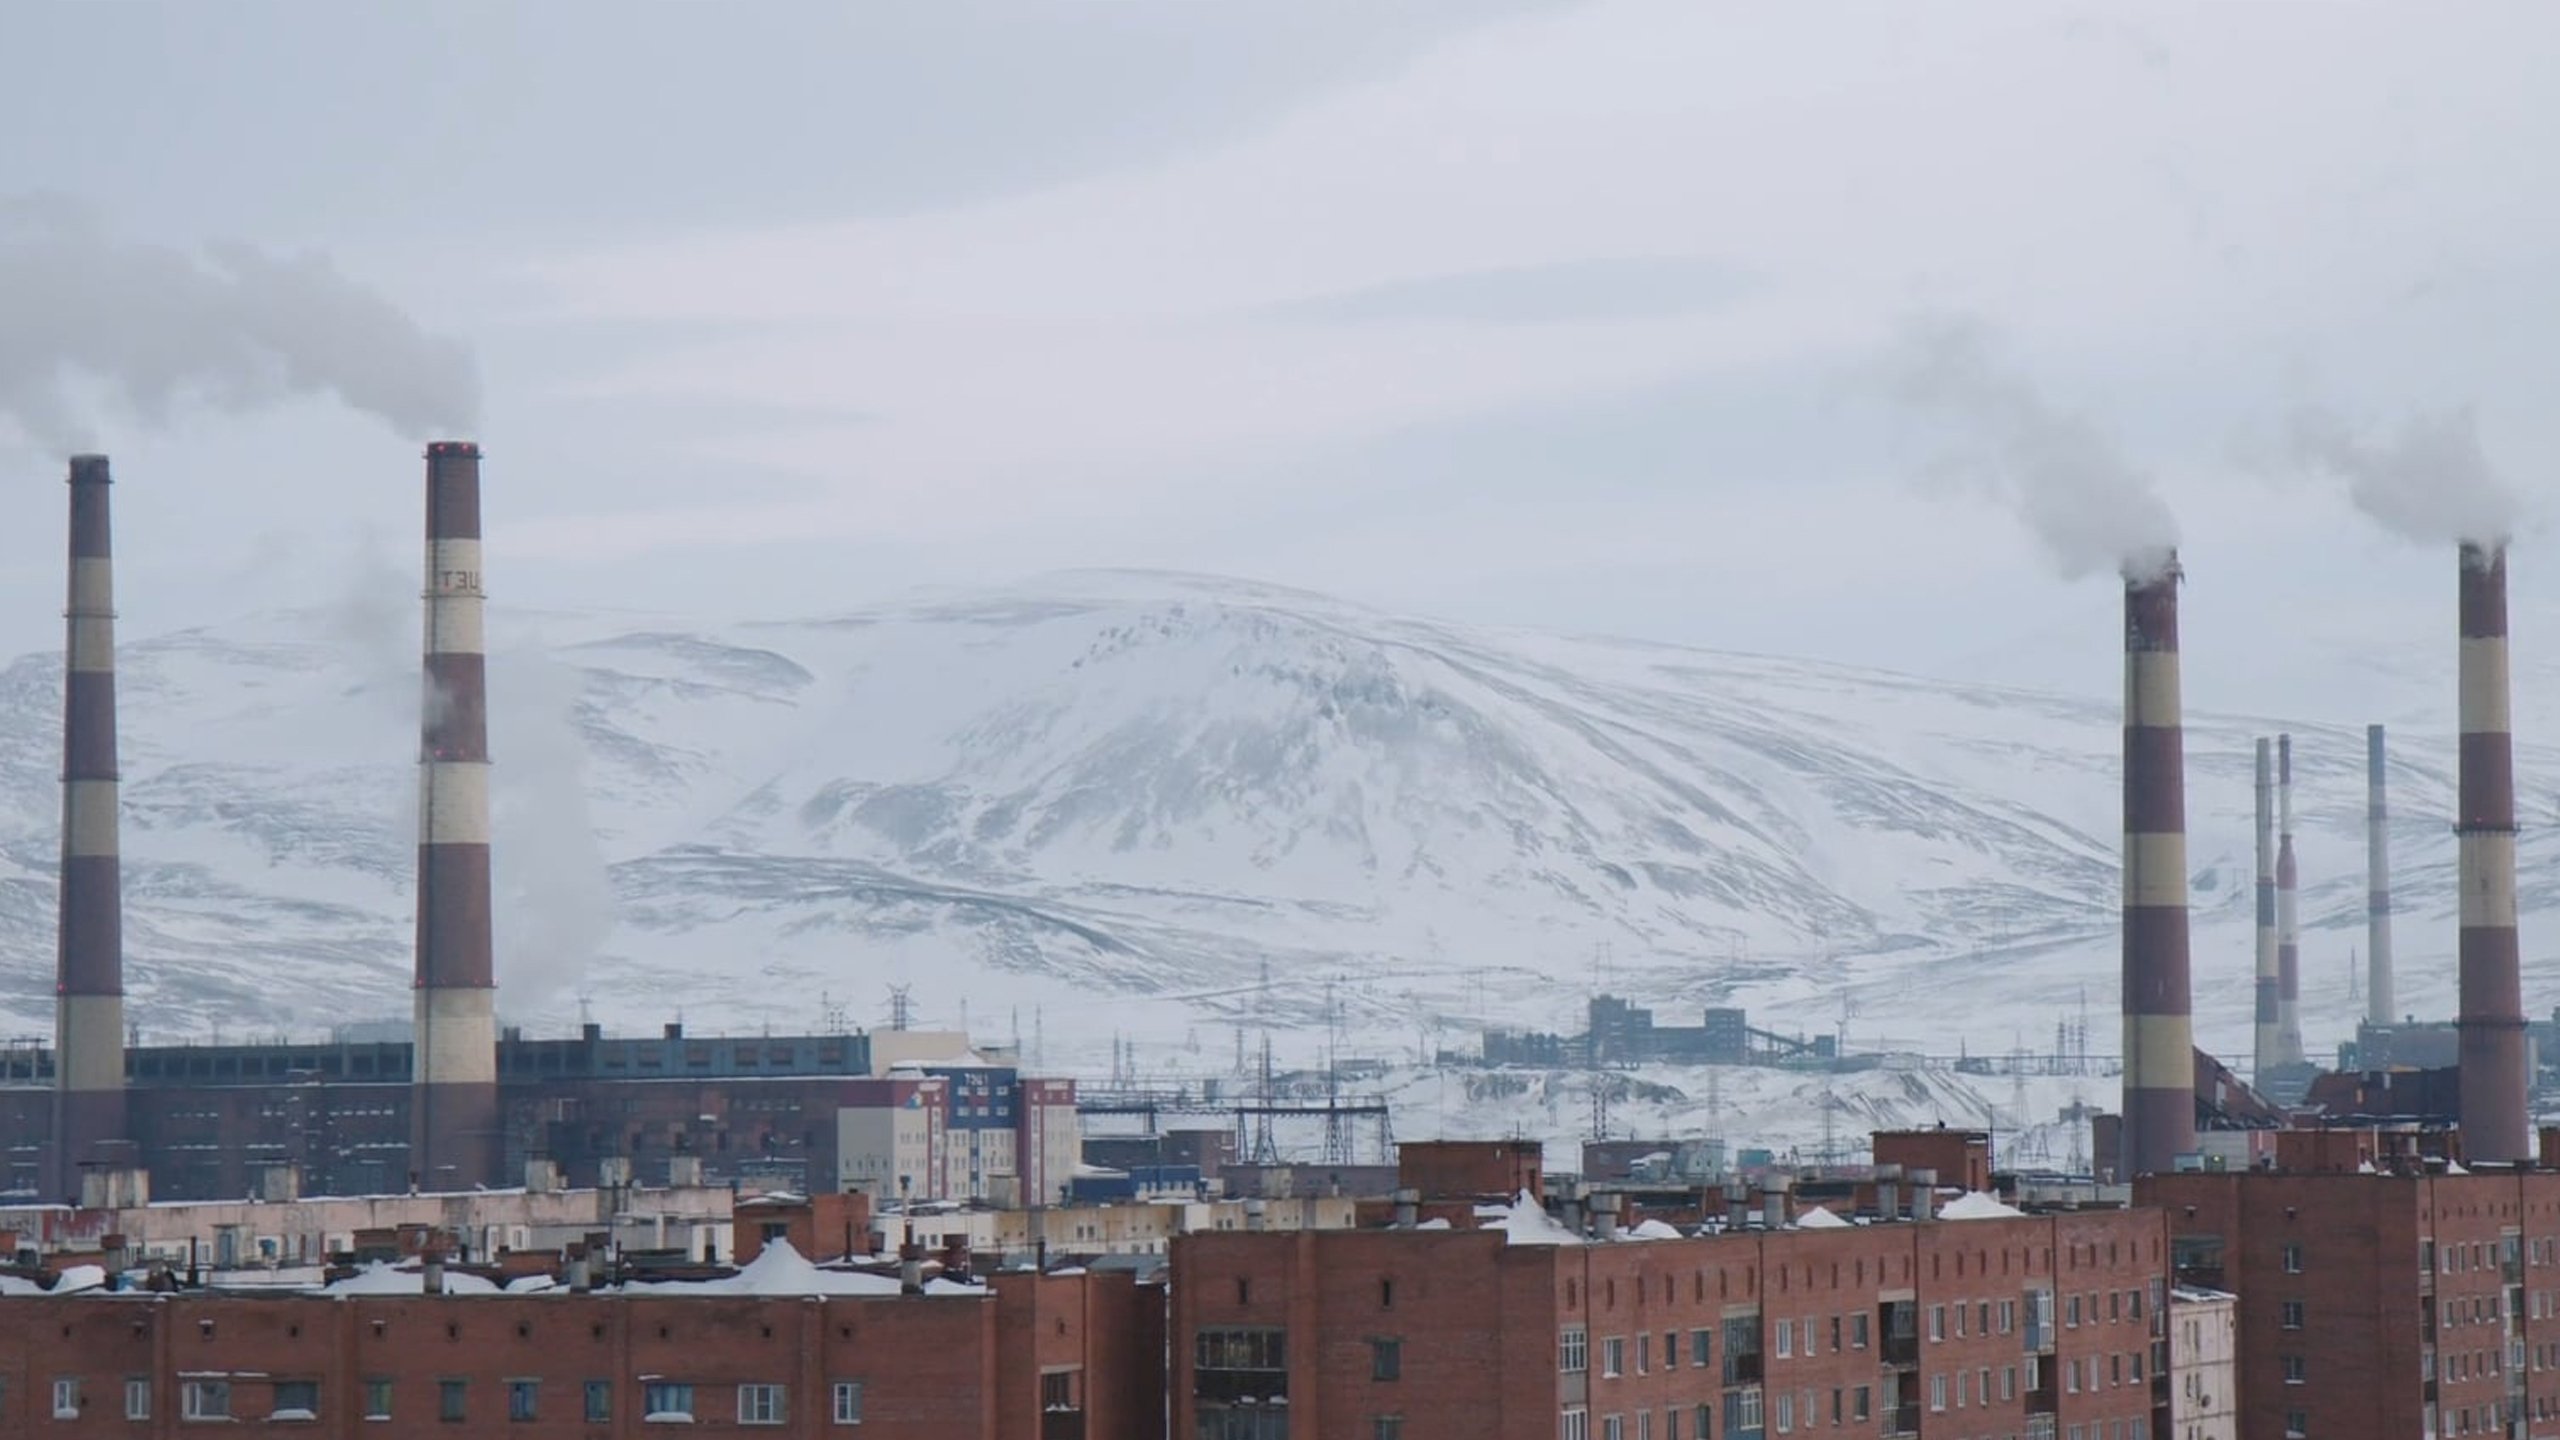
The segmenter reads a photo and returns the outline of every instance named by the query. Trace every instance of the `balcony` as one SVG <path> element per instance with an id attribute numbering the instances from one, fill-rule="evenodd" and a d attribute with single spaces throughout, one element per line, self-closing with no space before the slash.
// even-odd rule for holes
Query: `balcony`
<path id="1" fill-rule="evenodd" d="M 1886 1437 L 1917 1436 L 1921 1426 L 1921 1409 L 1916 1405 L 1887 1409 L 1883 1414 L 1882 1434 Z"/>
<path id="2" fill-rule="evenodd" d="M 1921 1344 L 1917 1334 L 1888 1334 L 1883 1339 L 1881 1347 L 1882 1364 L 1889 1368 L 1915 1368 L 1919 1365 Z"/>

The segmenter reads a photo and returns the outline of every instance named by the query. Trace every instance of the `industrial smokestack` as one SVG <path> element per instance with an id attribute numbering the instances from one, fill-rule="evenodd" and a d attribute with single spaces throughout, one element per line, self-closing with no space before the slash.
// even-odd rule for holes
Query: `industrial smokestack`
<path id="1" fill-rule="evenodd" d="M 2278 849 L 2276 862 L 2278 975 L 2278 1043 L 2283 1064 L 2300 1065 L 2305 1059 L 2299 1024 L 2298 870 L 2294 844 L 2291 736 L 2285 733 L 2277 738 Z"/>
<path id="2" fill-rule="evenodd" d="M 126 1138 L 114 619 L 108 457 L 82 454 L 69 462 L 70 488 L 61 851 L 59 901 L 53 1195 L 75 1194 L 82 1162 L 100 1141 Z"/>
<path id="3" fill-rule="evenodd" d="M 2460 903 L 2459 960 L 2459 1109 L 2465 1158 L 2491 1162 L 2527 1159 L 2525 1024 L 2521 1002 L 2516 886 L 2516 811 L 2513 777 L 2505 555 L 2503 545 L 2492 548 L 2466 542 L 2461 548 L 2459 575 L 2459 767 L 2457 824 Z"/>
<path id="4" fill-rule="evenodd" d="M 2182 577 L 2174 551 L 2162 551 L 2153 565 L 2127 565 L 2125 584 L 2126 671 L 2123 798 L 2125 831 L 2125 880 L 2122 944 L 2124 1174 L 2171 1172 L 2178 1157 L 2194 1148 L 2194 1067 L 2191 1020 L 2189 927 L 2183 792 L 2183 745 L 2177 626 L 2177 587 Z"/>
<path id="5" fill-rule="evenodd" d="M 427 449 L 425 637 L 416 948 L 416 1031 L 411 1124 L 412 1166 L 432 1189 L 466 1189 L 497 1182 L 499 1138 L 491 916 L 490 826 L 481 547 L 479 448 L 468 441 L 432 442 Z"/>
<path id="6" fill-rule="evenodd" d="M 2385 726 L 2368 725 L 2368 863 L 2367 1022 L 2377 1026 L 2390 1025 L 2396 1013 L 2392 974 L 2390 874 Z"/>
<path id="7" fill-rule="evenodd" d="M 2256 924 L 2254 1038 L 2254 1069 L 2261 1080 L 2284 1062 L 2279 1019 L 2281 990 L 2277 916 L 2276 843 L 2273 742 L 2263 736 L 2255 741 L 2255 848 L 2256 870 L 2255 908 Z"/>

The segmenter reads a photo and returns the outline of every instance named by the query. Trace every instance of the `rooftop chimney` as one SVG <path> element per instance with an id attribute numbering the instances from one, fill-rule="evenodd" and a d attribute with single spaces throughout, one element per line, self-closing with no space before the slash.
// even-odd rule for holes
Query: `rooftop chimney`
<path id="1" fill-rule="evenodd" d="M 52 1197 L 68 1197 L 79 1184 L 79 1165 L 101 1142 L 125 1138 L 125 1107 L 116 687 L 108 457 L 84 454 L 69 461 L 70 488 L 60 883 L 58 895 L 57 1012 Z"/>
<path id="2" fill-rule="evenodd" d="M 2390 873 L 2385 726 L 2368 725 L 2368 864 L 2367 1021 L 2375 1026 L 2390 1025 L 2396 1013 L 2392 974 Z"/>
<path id="3" fill-rule="evenodd" d="M 2171 551 L 2153 569 L 2128 568 L 2124 601 L 2126 664 L 2123 807 L 2126 834 L 2122 959 L 2124 1166 L 2127 1176 L 2170 1172 L 2179 1156 L 2194 1149 L 2194 1063 L 2191 1037 L 2188 908 L 2183 792 L 2183 748 L 2177 626 L 2177 588 L 2183 573 Z"/>
<path id="4" fill-rule="evenodd" d="M 482 607 L 479 448 L 468 441 L 432 442 L 427 449 L 425 636 L 416 953 L 416 1041 L 411 1133 L 412 1163 L 430 1189 L 466 1189 L 496 1183 L 498 1141 L 485 668 Z"/>
<path id="5" fill-rule="evenodd" d="M 2305 1059 L 2299 1023 L 2298 871 L 2294 843 L 2291 737 L 2285 733 L 2277 738 L 2278 847 L 2276 864 L 2279 992 L 2278 1019 L 2280 1056 L 2286 1065 L 2300 1065 Z"/>
<path id="6" fill-rule="evenodd" d="M 2492 1163 L 2527 1159 L 2525 1025 L 2521 1001 L 2516 885 L 2516 811 L 2513 774 L 2505 550 L 2466 543 L 2461 550 L 2459 573 L 2459 682 L 2458 881 L 2460 896 L 2458 1004 L 2460 1128 L 2464 1157 Z"/>
<path id="7" fill-rule="evenodd" d="M 2273 742 L 2262 736 L 2255 741 L 2256 936 L 2254 1031 L 2254 1066 L 2261 1080 L 2283 1063 L 2280 1020 L 2281 975 L 2279 957 Z"/>
<path id="8" fill-rule="evenodd" d="M 1911 1219 L 1915 1221 L 1928 1221 L 1935 1218 L 1936 1192 L 1939 1176 L 1933 1168 L 1917 1168 L 1911 1171 Z"/>

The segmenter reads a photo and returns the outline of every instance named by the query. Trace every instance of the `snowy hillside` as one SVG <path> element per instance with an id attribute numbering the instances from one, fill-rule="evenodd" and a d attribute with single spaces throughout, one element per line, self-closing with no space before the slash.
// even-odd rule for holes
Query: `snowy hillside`
<path id="1" fill-rule="evenodd" d="M 1232 1066 L 1236 1024 L 1274 1019 L 1285 1057 L 1312 1061 L 1329 982 L 1355 1052 L 1392 1057 L 1464 1043 L 1483 1022 L 1574 1028 L 1594 979 L 1689 1024 L 1704 1004 L 1745 1004 L 1759 1025 L 1941 1054 L 2040 1048 L 2086 1005 L 2094 1051 L 2114 1049 L 2118 714 L 2112 697 L 2064 698 L 1783 660 L 1465 628 L 1381 615 L 1313 595 L 1199 577 L 1079 573 L 1012 589 L 810 620 L 704 627 L 648 617 L 492 614 L 502 1008 L 531 1027 L 569 1024 L 582 996 L 608 1025 L 814 1025 L 822 992 L 860 1024 L 881 1018 L 889 984 L 912 985 L 921 1021 L 1039 1039 L 1049 1065 L 1101 1070 L 1114 1033 L 1142 1040 L 1141 1064 L 1205 1074 Z M 309 1031 L 406 1007 L 416 645 L 404 588 L 377 613 L 285 615 L 127 641 L 123 648 L 129 980 L 146 1037 Z M 0 1009 L 19 1034 L 49 1030 L 59 662 L 34 654 L 0 670 Z M 2250 737 L 2275 721 L 2189 715 L 2199 1040 L 2245 1066 L 2248 1025 Z M 2304 823 L 2306 1037 L 2326 1047 L 2351 1023 L 2346 952 L 2362 943 L 2361 730 L 2296 728 Z M 2450 744 L 2408 729 L 2395 735 L 2403 1006 L 2430 1014 L 2451 1006 Z M 2560 917 L 2548 830 L 2527 835 L 2528 952 Z M 2560 761 L 2527 748 L 2527 814 L 2560 790 Z M 2421 689 L 2387 700 L 2392 715 L 2450 698 L 2450 646 Z M 2551 1004 L 2560 967 L 2537 957 L 2527 972 L 2528 1006 Z M 2550 687 L 2527 656 L 2521 716 Z"/>

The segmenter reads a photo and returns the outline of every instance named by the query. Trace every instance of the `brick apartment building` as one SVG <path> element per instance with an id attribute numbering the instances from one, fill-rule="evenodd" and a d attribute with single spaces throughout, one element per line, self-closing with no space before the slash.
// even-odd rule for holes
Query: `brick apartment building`
<path id="1" fill-rule="evenodd" d="M 205 1434 L 328 1437 L 443 1435 L 573 1436 L 588 1440 L 666 1433 L 665 1424 L 743 1435 L 909 1437 L 913 1440 L 1099 1440 L 1162 1435 L 1162 1291 L 1119 1274 L 1005 1275 L 972 1295 L 561 1293 L 220 1295 L 97 1292 L 0 1298 L 0 1435 L 159 1437 Z"/>
<path id="2" fill-rule="evenodd" d="M 2147 1440 L 2169 1392 L 2158 1380 L 2168 1250 L 2158 1214 L 2117 1210 L 2031 1216 L 1977 1203 L 1946 1219 L 1748 1229 L 1710 1236 L 1583 1243 L 1562 1231 L 1530 1244 L 1504 1229 L 1416 1228 L 1338 1232 L 1194 1234 L 1175 1242 L 1171 1330 L 1172 1433 L 1182 1440 L 1741 1440 L 1794 1434 L 2067 1440 Z"/>
<path id="3" fill-rule="evenodd" d="M 2560 1172 L 2535 1166 L 2471 1171 L 2414 1153 L 2415 1136 L 2364 1130 L 2283 1133 L 2276 1170 L 2160 1175 L 2138 1183 L 2138 1197 L 2164 1215 L 2179 1278 L 2238 1294 L 2240 1435 L 2348 1440 L 2481 1436 L 2560 1437 Z"/>

